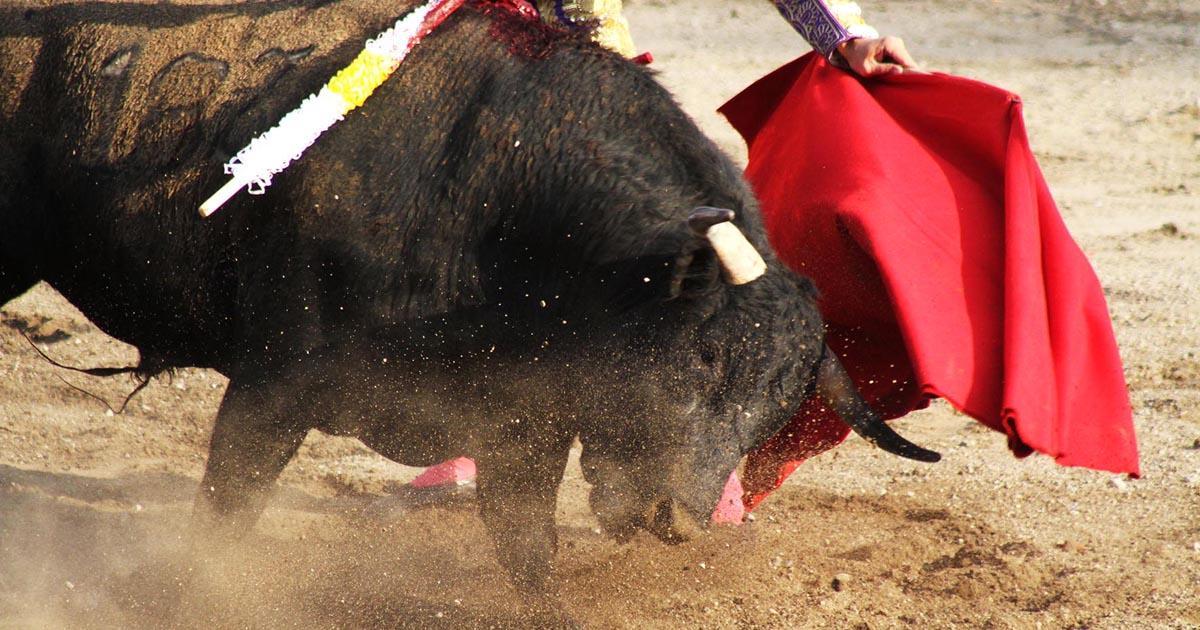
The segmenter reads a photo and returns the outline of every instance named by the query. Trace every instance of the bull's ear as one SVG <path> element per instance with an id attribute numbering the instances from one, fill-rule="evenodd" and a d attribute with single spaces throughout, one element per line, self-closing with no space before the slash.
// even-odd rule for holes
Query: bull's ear
<path id="1" fill-rule="evenodd" d="M 681 254 L 675 259 L 669 284 L 668 299 L 673 300 L 681 298 L 697 297 L 710 293 L 718 288 L 722 284 L 720 266 L 714 253 L 702 239 L 696 239 L 697 247 Z"/>
<path id="2" fill-rule="evenodd" d="M 721 288 L 721 266 L 707 240 L 692 236 L 684 242 L 683 251 L 677 255 L 671 267 L 671 277 L 667 284 L 667 300 L 699 298 Z"/>
<path id="3" fill-rule="evenodd" d="M 689 269 L 695 257 L 693 252 L 689 251 L 676 258 L 670 280 L 668 298 L 674 300 L 681 296 L 683 289 L 683 284 Z"/>

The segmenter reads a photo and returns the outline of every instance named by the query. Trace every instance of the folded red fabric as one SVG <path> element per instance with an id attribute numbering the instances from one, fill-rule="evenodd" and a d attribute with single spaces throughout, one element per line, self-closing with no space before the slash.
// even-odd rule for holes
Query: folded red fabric
<path id="1" fill-rule="evenodd" d="M 1088 261 L 1067 232 L 1029 147 L 1018 96 L 979 82 L 941 74 L 907 74 L 863 81 L 810 53 L 765 77 L 720 108 L 750 147 L 747 175 L 759 198 L 772 243 L 785 263 L 816 282 L 831 344 L 871 404 L 890 419 L 927 405 L 930 398 L 941 397 L 989 427 L 1007 434 L 1009 446 L 1018 457 L 1041 451 L 1062 464 L 1138 475 L 1139 467 L 1128 393 L 1102 289 Z M 746 505 L 754 507 L 805 459 L 838 444 L 849 432 L 844 424 L 813 401 L 779 434 L 749 457 L 745 473 Z"/>

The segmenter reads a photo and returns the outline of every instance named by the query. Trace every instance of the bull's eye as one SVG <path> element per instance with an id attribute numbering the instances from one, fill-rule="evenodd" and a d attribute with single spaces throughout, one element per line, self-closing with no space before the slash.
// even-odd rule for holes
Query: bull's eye
<path id="1" fill-rule="evenodd" d="M 714 349 L 710 346 L 705 346 L 700 349 L 699 356 L 700 359 L 703 364 L 710 367 L 714 365 L 717 361 L 717 355 Z"/>

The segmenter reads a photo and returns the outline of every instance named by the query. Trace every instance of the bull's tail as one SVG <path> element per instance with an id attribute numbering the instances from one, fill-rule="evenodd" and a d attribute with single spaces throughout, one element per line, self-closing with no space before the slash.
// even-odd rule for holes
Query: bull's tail
<path id="1" fill-rule="evenodd" d="M 898 434 L 880 418 L 863 399 L 834 352 L 826 346 L 818 371 L 816 389 L 819 396 L 859 435 L 874 445 L 892 454 L 922 462 L 938 462 L 941 457 L 939 453 L 919 447 Z"/>

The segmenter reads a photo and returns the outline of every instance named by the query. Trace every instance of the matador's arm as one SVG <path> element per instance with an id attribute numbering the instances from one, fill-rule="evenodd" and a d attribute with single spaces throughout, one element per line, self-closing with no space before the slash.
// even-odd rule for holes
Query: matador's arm
<path id="1" fill-rule="evenodd" d="M 878 32 L 866 23 L 856 2 L 841 0 L 772 0 L 781 14 L 820 54 L 830 58 L 841 44 L 855 38 L 875 39 L 879 37 Z M 628 23 L 622 14 L 622 0 L 537 0 L 537 8 L 545 21 L 569 27 L 592 28 L 592 38 L 605 47 L 629 57 L 636 54 Z"/>
<path id="2" fill-rule="evenodd" d="M 772 0 L 781 14 L 793 27 L 819 53 L 830 59 L 839 45 L 854 38 L 874 39 L 879 37 L 879 33 L 864 21 L 860 8 L 856 2 L 841 0 Z"/>

